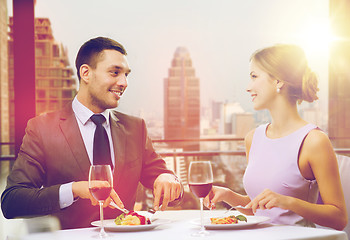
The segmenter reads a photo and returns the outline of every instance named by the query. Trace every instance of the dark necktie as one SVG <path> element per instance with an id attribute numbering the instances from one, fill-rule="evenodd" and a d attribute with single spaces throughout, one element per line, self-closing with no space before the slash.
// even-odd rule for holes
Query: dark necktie
<path id="1" fill-rule="evenodd" d="M 90 119 L 96 124 L 96 128 L 94 136 L 93 149 L 93 165 L 110 165 L 112 170 L 113 169 L 113 165 L 112 165 L 110 149 L 109 142 L 106 130 L 105 129 L 102 125 L 106 120 L 104 116 L 100 114 L 93 114 Z"/>

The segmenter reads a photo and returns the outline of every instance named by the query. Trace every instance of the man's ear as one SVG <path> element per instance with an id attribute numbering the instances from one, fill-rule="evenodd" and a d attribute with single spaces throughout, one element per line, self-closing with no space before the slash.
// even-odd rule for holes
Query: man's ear
<path id="1" fill-rule="evenodd" d="M 84 65 L 81 65 L 79 71 L 81 79 L 83 82 L 88 83 L 89 81 L 90 74 L 91 70 L 90 66 L 86 64 L 82 64 Z"/>

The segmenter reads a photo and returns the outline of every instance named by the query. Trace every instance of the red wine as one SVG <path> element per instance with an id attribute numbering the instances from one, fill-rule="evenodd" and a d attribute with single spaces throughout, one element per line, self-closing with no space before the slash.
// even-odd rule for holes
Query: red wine
<path id="1" fill-rule="evenodd" d="M 207 196 L 212 188 L 212 183 L 196 184 L 190 183 L 189 185 L 191 192 L 195 194 L 198 198 L 203 198 Z"/>
<path id="2" fill-rule="evenodd" d="M 92 187 L 94 188 L 89 188 L 90 192 L 96 200 L 100 201 L 105 200 L 108 198 L 111 192 L 112 188 L 110 187 Z"/>

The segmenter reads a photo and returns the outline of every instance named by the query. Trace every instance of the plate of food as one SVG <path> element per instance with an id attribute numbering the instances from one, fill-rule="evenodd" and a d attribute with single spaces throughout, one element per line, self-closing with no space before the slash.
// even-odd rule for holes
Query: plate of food
<path id="1" fill-rule="evenodd" d="M 204 221 L 204 227 L 208 230 L 226 230 L 231 229 L 246 228 L 254 226 L 258 224 L 263 223 L 269 220 L 271 218 L 260 216 L 256 216 L 236 215 L 229 215 L 231 216 L 219 217 L 206 218 L 202 221 Z M 200 219 L 196 219 L 193 223 L 200 225 Z"/>
<path id="2" fill-rule="evenodd" d="M 104 226 L 105 230 L 110 231 L 124 232 L 131 231 L 144 231 L 151 230 L 161 225 L 165 224 L 170 223 L 170 220 L 166 219 L 156 219 L 152 221 L 148 218 L 144 216 L 133 211 L 129 211 L 131 212 L 128 214 L 123 213 L 116 218 L 117 219 L 112 219 L 104 220 Z M 93 221 L 91 224 L 92 226 L 101 227 L 101 221 Z"/>

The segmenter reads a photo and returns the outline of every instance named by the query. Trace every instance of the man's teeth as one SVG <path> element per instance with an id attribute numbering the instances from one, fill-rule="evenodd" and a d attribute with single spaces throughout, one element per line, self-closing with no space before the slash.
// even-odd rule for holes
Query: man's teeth
<path id="1" fill-rule="evenodd" d="M 124 91 L 111 91 L 113 92 L 119 96 L 119 97 L 122 96 L 123 92 Z"/>

